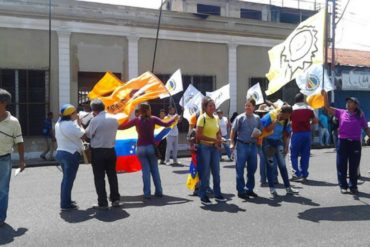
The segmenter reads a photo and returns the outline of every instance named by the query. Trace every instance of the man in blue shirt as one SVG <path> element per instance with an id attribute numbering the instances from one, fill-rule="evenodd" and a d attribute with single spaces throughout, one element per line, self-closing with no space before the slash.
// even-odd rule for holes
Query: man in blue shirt
<path id="1" fill-rule="evenodd" d="M 230 148 L 233 150 L 236 145 L 236 180 L 238 195 L 239 198 L 246 199 L 250 196 L 255 197 L 259 196 L 253 191 L 255 185 L 255 180 L 254 175 L 257 168 L 257 148 L 256 146 L 257 138 L 261 133 L 261 125 L 259 116 L 253 113 L 255 109 L 256 103 L 254 99 L 248 99 L 245 104 L 245 112 L 237 116 L 233 123 L 230 136 L 231 142 Z M 244 176 L 245 165 L 247 168 L 247 183 L 245 183 Z"/>
<path id="2" fill-rule="evenodd" d="M 51 160 L 55 159 L 53 157 L 55 139 L 54 135 L 53 126 L 53 114 L 54 113 L 50 112 L 47 114 L 47 118 L 44 121 L 43 125 L 42 132 L 46 145 L 44 152 L 40 155 L 40 159 L 41 158 L 44 160 Z"/>

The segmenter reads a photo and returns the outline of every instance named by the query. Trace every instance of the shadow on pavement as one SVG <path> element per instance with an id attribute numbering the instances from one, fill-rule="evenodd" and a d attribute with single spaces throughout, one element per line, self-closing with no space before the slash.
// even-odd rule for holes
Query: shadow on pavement
<path id="1" fill-rule="evenodd" d="M 315 180 L 309 179 L 306 180 L 306 181 L 302 183 L 303 185 L 312 186 L 338 186 L 338 184 L 336 183 L 332 183 L 324 181 Z"/>
<path id="2" fill-rule="evenodd" d="M 280 207 L 282 202 L 293 203 L 305 205 L 314 206 L 320 206 L 320 204 L 313 202 L 311 199 L 307 198 L 297 195 L 296 196 L 290 195 L 278 195 L 278 196 L 267 198 L 262 197 L 252 198 L 248 199 L 247 202 L 258 204 L 266 204 L 273 207 Z"/>
<path id="3" fill-rule="evenodd" d="M 306 220 L 314 222 L 327 221 L 366 221 L 370 220 L 370 206 L 366 205 L 355 205 L 353 206 L 341 206 L 333 207 L 317 208 L 309 209 L 305 211 L 298 214 L 298 219 Z"/>
<path id="4" fill-rule="evenodd" d="M 122 196 L 121 198 L 121 202 L 123 202 L 123 207 L 126 208 L 140 208 L 150 206 L 167 206 L 179 204 L 183 204 L 192 201 L 184 198 L 176 197 L 165 195 L 161 198 L 158 198 L 153 196 L 149 199 L 144 199 L 142 195 L 138 196 Z"/>
<path id="5" fill-rule="evenodd" d="M 235 164 L 233 165 L 226 165 L 222 167 L 224 168 L 233 168 L 234 169 L 236 167 Z"/>
<path id="6" fill-rule="evenodd" d="M 182 170 L 172 171 L 173 173 L 178 174 L 188 174 L 189 173 L 189 169 L 185 169 L 187 170 Z"/>
<path id="7" fill-rule="evenodd" d="M 19 237 L 25 234 L 28 230 L 27 228 L 19 228 L 16 230 L 11 226 L 5 223 L 4 225 L 0 227 L 0 245 L 4 245 L 13 242 L 16 237 Z"/>
<path id="8" fill-rule="evenodd" d="M 226 202 L 218 202 L 215 204 L 205 206 L 201 206 L 202 209 L 205 210 L 216 212 L 224 212 L 233 213 L 244 212 L 247 210 L 241 208 L 237 205 L 233 204 L 229 204 Z"/>
<path id="9" fill-rule="evenodd" d="M 78 223 L 86 221 L 95 218 L 98 220 L 105 222 L 112 222 L 123 219 L 129 217 L 129 215 L 126 211 L 121 208 L 123 207 L 119 207 L 115 208 L 110 208 L 107 210 L 98 210 L 91 208 L 89 208 L 85 210 L 76 210 L 65 212 L 61 212 L 60 214 L 61 218 L 67 222 L 72 223 Z"/>

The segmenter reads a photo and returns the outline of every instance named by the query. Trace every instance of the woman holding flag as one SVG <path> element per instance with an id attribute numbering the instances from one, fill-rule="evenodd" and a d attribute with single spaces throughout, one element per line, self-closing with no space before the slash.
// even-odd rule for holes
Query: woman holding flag
<path id="1" fill-rule="evenodd" d="M 155 187 L 155 197 L 162 197 L 163 194 L 158 166 L 158 158 L 156 157 L 154 137 L 154 130 L 156 125 L 167 127 L 171 126 L 174 122 L 178 120 L 178 116 L 177 115 L 173 117 L 167 122 L 163 121 L 157 117 L 151 115 L 151 109 L 150 105 L 146 103 L 142 103 L 139 107 L 140 116 L 131 120 L 128 122 L 120 126 L 119 129 L 123 130 L 135 126 L 138 134 L 137 148 L 136 153 L 140 161 L 142 168 L 142 177 L 144 186 L 143 189 L 145 199 L 150 199 L 151 197 L 150 175 L 152 175 L 153 180 Z"/>
<path id="2" fill-rule="evenodd" d="M 358 169 L 361 157 L 361 130 L 363 129 L 370 138 L 370 131 L 364 114 L 359 107 L 359 101 L 354 97 L 350 97 L 346 98 L 346 109 L 341 109 L 330 107 L 328 101 L 327 92 L 323 89 L 321 93 L 324 97 L 325 108 L 330 115 L 334 115 L 339 120 L 338 139 L 336 151 L 337 151 L 337 175 L 341 194 L 347 193 L 348 187 L 353 195 L 358 193 L 357 183 L 358 177 Z M 349 169 L 349 184 L 346 179 L 347 173 L 347 169 Z"/>
<path id="3" fill-rule="evenodd" d="M 206 191 L 209 186 L 210 172 L 212 172 L 215 198 L 218 201 L 227 201 L 221 194 L 220 181 L 220 150 L 222 141 L 218 119 L 214 115 L 216 109 L 214 101 L 208 96 L 205 96 L 202 101 L 202 108 L 203 114 L 199 116 L 197 121 L 196 138 L 199 143 L 198 148 L 198 169 L 200 172 L 200 187 L 199 194 L 202 204 L 207 205 L 212 204 L 206 193 Z"/>

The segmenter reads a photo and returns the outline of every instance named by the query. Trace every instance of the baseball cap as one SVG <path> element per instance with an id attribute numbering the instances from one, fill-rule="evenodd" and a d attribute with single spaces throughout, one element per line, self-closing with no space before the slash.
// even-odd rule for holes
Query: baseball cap
<path id="1" fill-rule="evenodd" d="M 73 114 L 76 110 L 76 109 L 73 105 L 69 104 L 64 104 L 66 105 L 63 105 L 60 111 L 61 115 L 64 116 L 69 116 Z"/>
<path id="2" fill-rule="evenodd" d="M 350 101 L 349 100 L 357 104 L 358 106 L 359 104 L 359 100 L 355 97 L 348 97 L 347 96 L 346 101 Z"/>

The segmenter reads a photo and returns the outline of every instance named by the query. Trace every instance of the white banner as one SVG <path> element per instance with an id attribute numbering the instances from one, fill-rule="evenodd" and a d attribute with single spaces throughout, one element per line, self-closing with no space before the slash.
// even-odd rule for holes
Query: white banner
<path id="1" fill-rule="evenodd" d="M 321 65 L 312 65 L 308 70 L 307 72 L 297 77 L 296 80 L 297 85 L 300 89 L 300 92 L 307 96 L 320 94 L 322 89 L 323 89 L 322 81 L 323 75 L 323 66 Z M 324 89 L 328 92 L 334 90 L 335 88 L 331 81 L 330 80 L 326 70 L 325 69 L 324 78 Z"/>
<path id="2" fill-rule="evenodd" d="M 181 98 L 179 103 L 182 107 L 192 100 L 193 97 L 199 93 L 202 93 L 197 89 L 196 89 L 191 83 L 185 91 L 182 98 Z"/>
<path id="3" fill-rule="evenodd" d="M 230 84 L 227 84 L 219 89 L 212 92 L 206 92 L 206 96 L 208 96 L 212 98 L 215 102 L 216 108 L 217 108 L 224 102 L 229 99 L 230 99 Z"/>
<path id="4" fill-rule="evenodd" d="M 246 99 L 252 98 L 256 101 L 256 105 L 258 105 L 264 103 L 264 100 L 261 88 L 259 83 L 258 83 L 249 88 L 246 98 L 248 98 Z"/>
<path id="5" fill-rule="evenodd" d="M 168 91 L 169 92 L 160 95 L 160 97 L 161 99 L 169 97 L 171 94 L 172 96 L 174 95 L 182 91 L 183 91 L 183 87 L 181 71 L 179 68 L 169 79 L 166 83 L 166 85 L 165 85 Z"/>
<path id="6" fill-rule="evenodd" d="M 203 97 L 204 97 L 202 93 L 199 92 L 198 94 L 194 95 L 190 101 L 188 102 L 187 103 L 184 108 L 184 112 L 183 114 L 184 118 L 188 120 L 190 123 L 190 117 L 194 114 L 201 111 L 201 106 Z"/>

